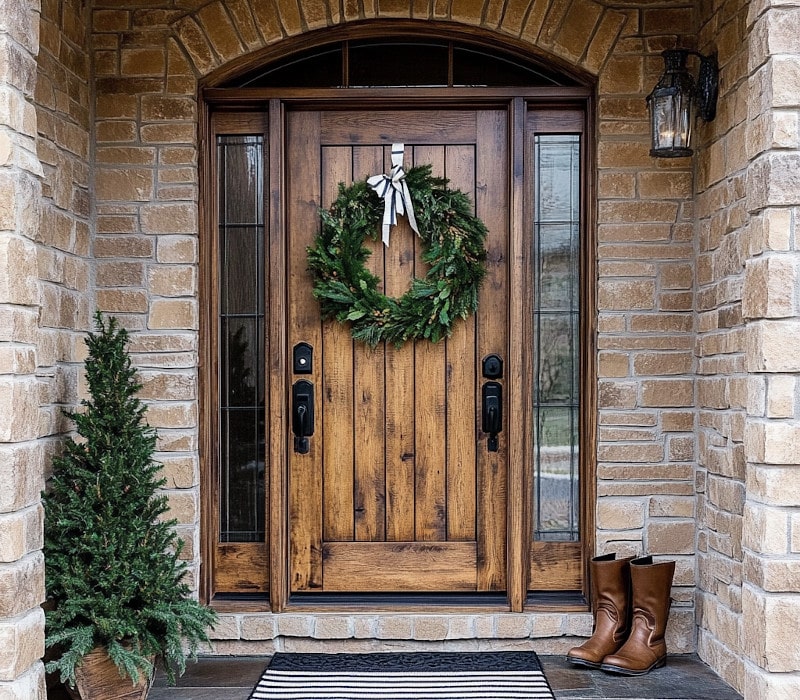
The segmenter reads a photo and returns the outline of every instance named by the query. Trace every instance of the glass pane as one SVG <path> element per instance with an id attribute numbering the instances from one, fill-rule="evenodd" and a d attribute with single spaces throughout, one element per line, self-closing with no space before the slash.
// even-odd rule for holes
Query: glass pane
<path id="1" fill-rule="evenodd" d="M 239 224 L 252 225 L 263 221 L 263 195 L 261 174 L 263 166 L 263 136 L 227 136 L 219 138 L 218 151 L 220 174 L 220 219 L 228 225 Z"/>
<path id="2" fill-rule="evenodd" d="M 262 304 L 261 278 L 258 269 L 263 248 L 263 226 L 250 226 L 228 225 L 222 227 L 220 246 L 222 286 L 220 300 L 221 314 L 258 314 Z"/>
<path id="3" fill-rule="evenodd" d="M 338 87 L 343 86 L 343 54 L 341 45 L 339 43 L 316 48 L 290 56 L 279 63 L 259 68 L 231 82 L 230 87 L 266 88 L 273 87 L 307 87 L 311 88 Z"/>
<path id="4" fill-rule="evenodd" d="M 263 430 L 263 411 L 256 409 L 223 409 L 222 414 L 222 428 L 221 433 L 222 451 L 220 492 L 222 501 L 220 511 L 220 540 L 224 542 L 256 542 L 264 540 L 265 532 L 264 522 L 265 470 Z"/>
<path id="5" fill-rule="evenodd" d="M 577 407 L 560 407 L 555 408 L 540 408 L 537 412 L 537 430 L 536 459 L 538 464 L 535 487 L 536 499 L 535 527 L 537 539 L 562 540 L 578 540 L 578 466 L 577 435 Z"/>
<path id="6" fill-rule="evenodd" d="M 541 540 L 576 541 L 579 537 L 579 446 L 580 372 L 579 353 L 580 306 L 579 253 L 580 213 L 580 136 L 575 134 L 557 135 L 535 135 L 533 144 L 534 188 L 533 253 L 535 278 L 533 287 L 534 343 L 534 538 Z"/>
<path id="7" fill-rule="evenodd" d="M 580 145 L 579 134 L 571 135 L 540 135 L 536 137 L 536 146 L 535 173 L 537 185 L 536 198 L 537 222 L 566 222 L 577 221 L 580 200 L 578 194 L 580 170 L 579 165 L 579 149 Z"/>
<path id="8" fill-rule="evenodd" d="M 513 55 L 493 54 L 481 48 L 475 47 L 461 47 L 455 46 L 453 58 L 453 86 L 519 86 L 552 86 L 571 85 L 575 83 L 539 65 L 526 61 Z"/>
<path id="9" fill-rule="evenodd" d="M 349 87 L 370 86 L 448 86 L 448 45 L 444 43 L 427 43 L 411 42 L 371 41 L 369 42 L 351 42 L 349 53 Z"/>
<path id="10" fill-rule="evenodd" d="M 264 141 L 261 135 L 218 136 L 219 240 L 219 317 L 218 322 L 220 439 L 219 444 L 220 542 L 263 542 L 265 535 L 265 499 L 264 348 L 265 315 L 264 310 L 264 218 Z"/>
<path id="11" fill-rule="evenodd" d="M 541 224 L 538 228 L 538 235 L 537 239 L 539 264 L 537 272 L 537 292 L 539 304 L 542 310 L 571 309 L 577 292 L 577 277 L 575 266 L 577 259 L 578 228 L 573 225 L 556 223 L 558 224 Z"/>

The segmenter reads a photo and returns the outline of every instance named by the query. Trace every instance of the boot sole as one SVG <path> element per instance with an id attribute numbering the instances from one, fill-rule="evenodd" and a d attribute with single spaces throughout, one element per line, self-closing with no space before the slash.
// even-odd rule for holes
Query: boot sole
<path id="1" fill-rule="evenodd" d="M 666 657 L 665 657 L 658 660 L 648 668 L 640 670 L 629 669 L 609 664 L 601 664 L 598 668 L 606 672 L 630 676 L 637 676 L 644 675 L 657 668 L 664 667 L 666 664 Z"/>
<path id="2" fill-rule="evenodd" d="M 593 662 L 586 660 L 574 657 L 566 656 L 566 661 L 574 665 L 585 667 L 593 669 L 601 669 L 601 662 Z"/>

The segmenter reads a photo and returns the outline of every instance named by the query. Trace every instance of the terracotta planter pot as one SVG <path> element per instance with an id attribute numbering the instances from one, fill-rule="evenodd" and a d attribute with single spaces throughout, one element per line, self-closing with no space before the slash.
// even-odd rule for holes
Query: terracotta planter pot
<path id="1" fill-rule="evenodd" d="M 146 700 L 152 681 L 151 677 L 146 678 L 141 675 L 138 683 L 133 685 L 130 678 L 121 676 L 117 667 L 108 656 L 104 647 L 96 647 L 83 660 L 76 670 L 76 688 L 67 689 L 74 700 Z"/>

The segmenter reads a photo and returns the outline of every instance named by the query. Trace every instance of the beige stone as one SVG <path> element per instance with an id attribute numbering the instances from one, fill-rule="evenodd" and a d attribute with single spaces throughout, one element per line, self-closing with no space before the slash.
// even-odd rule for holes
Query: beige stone
<path id="1" fill-rule="evenodd" d="M 159 299 L 153 301 L 150 306 L 150 313 L 148 323 L 148 328 L 154 330 L 179 330 L 183 329 L 196 330 L 198 325 L 196 301 L 190 300 L 163 300 Z"/>
<path id="2" fill-rule="evenodd" d="M 45 596 L 44 579 L 44 557 L 40 551 L 31 553 L 12 563 L 0 566 L 0 618 L 12 618 L 40 605 L 44 600 Z"/>
<path id="3" fill-rule="evenodd" d="M 0 683 L 10 681 L 22 675 L 36 663 L 44 654 L 44 612 L 40 607 L 36 607 L 8 621 L 0 621 Z"/>
<path id="4" fill-rule="evenodd" d="M 598 499 L 597 507 L 597 526 L 602 529 L 609 530 L 624 530 L 637 529 L 644 526 L 645 514 L 645 502 L 628 498 L 605 497 Z"/>
<path id="5" fill-rule="evenodd" d="M 158 296 L 174 297 L 181 296 L 192 296 L 196 294 L 196 281 L 195 268 L 190 266 L 169 265 L 165 266 L 151 267 L 148 272 L 148 285 L 151 293 Z"/>
<path id="6" fill-rule="evenodd" d="M 690 520 L 669 520 L 651 519 L 645 529 L 645 533 L 648 553 L 658 555 L 691 554 L 695 549 L 695 522 Z"/>

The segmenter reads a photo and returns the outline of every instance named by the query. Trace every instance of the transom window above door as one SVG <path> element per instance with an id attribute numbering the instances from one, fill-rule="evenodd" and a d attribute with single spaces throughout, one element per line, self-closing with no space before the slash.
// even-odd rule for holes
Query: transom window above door
<path id="1" fill-rule="evenodd" d="M 270 88 L 293 87 L 315 88 L 344 87 L 560 87 L 580 85 L 561 73 L 522 56 L 467 43 L 436 39 L 405 38 L 348 40 L 326 44 L 298 52 L 250 71 L 228 82 L 224 87 L 237 88 Z"/>

